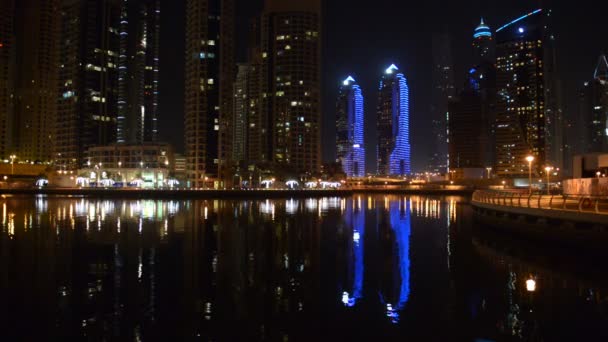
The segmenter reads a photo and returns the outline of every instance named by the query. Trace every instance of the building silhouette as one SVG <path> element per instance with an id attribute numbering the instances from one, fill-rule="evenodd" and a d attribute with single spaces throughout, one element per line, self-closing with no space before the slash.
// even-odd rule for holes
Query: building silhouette
<path id="1" fill-rule="evenodd" d="M 123 0 L 121 10 L 119 32 L 120 40 L 118 62 L 118 89 L 116 142 L 120 143 L 133 144 L 157 141 L 157 135 L 159 65 L 160 22 L 160 0 Z"/>
<path id="2" fill-rule="evenodd" d="M 377 174 L 382 175 L 407 176 L 411 174 L 411 152 L 409 130 L 409 89 L 406 78 L 403 74 L 398 72 L 398 68 L 394 64 L 385 70 L 380 82 L 378 108 L 377 109 L 377 135 L 378 139 L 377 150 Z"/>
<path id="3" fill-rule="evenodd" d="M 14 63 L 13 67 L 14 83 L 13 145 L 12 150 L 19 160 L 34 162 L 49 162 L 52 158 L 52 148 L 54 141 L 54 126 L 57 116 L 59 50 L 60 20 L 60 0 L 41 1 L 29 0 L 20 0 L 15 2 L 14 29 Z"/>
<path id="4" fill-rule="evenodd" d="M 13 106 L 14 86 L 14 74 L 15 40 L 14 23 L 15 7 L 14 0 L 0 0 L 0 159 L 4 160 L 8 159 L 12 152 L 12 138 L 14 130 L 14 110 Z"/>
<path id="5" fill-rule="evenodd" d="M 594 152 L 608 152 L 608 62 L 605 55 L 601 54 L 592 79 L 584 84 L 581 90 L 579 99 L 580 111 L 576 121 L 578 144 L 576 151 L 579 154 Z"/>
<path id="6" fill-rule="evenodd" d="M 495 61 L 495 43 L 493 35 L 491 30 L 489 26 L 485 23 L 483 18 L 481 18 L 481 21 L 474 31 L 473 40 L 472 44 L 474 49 L 474 65 L 480 65 L 488 62 L 493 64 Z"/>
<path id="7" fill-rule="evenodd" d="M 231 153 L 234 70 L 234 1 L 230 0 L 211 1 L 203 0 L 187 0 L 186 4 L 185 103 L 185 139 L 187 174 L 189 185 L 195 187 L 222 185 L 228 168 L 228 163 Z"/>
<path id="8" fill-rule="evenodd" d="M 92 147 L 116 142 L 116 131 L 118 88 L 118 66 L 120 43 L 119 28 L 120 22 L 121 4 L 119 0 L 88 0 L 84 1 L 72 0 L 62 2 L 61 15 L 61 34 L 59 78 L 59 102 L 53 157 L 56 166 L 62 169 L 77 169 L 83 166 L 87 158 L 87 150 Z"/>
<path id="9" fill-rule="evenodd" d="M 365 177 L 365 171 L 364 125 L 364 100 L 361 89 L 354 79 L 350 76 L 344 80 L 339 93 L 337 103 L 336 128 L 336 140 L 337 160 L 342 164 L 342 169 L 347 177 Z"/>
<path id="10" fill-rule="evenodd" d="M 432 128 L 431 153 L 429 164 L 429 171 L 441 173 L 446 173 L 449 167 L 448 162 L 447 120 L 448 102 L 456 95 L 455 87 L 450 35 L 446 33 L 432 35 L 432 54 L 433 64 L 432 69 L 431 116 Z"/>

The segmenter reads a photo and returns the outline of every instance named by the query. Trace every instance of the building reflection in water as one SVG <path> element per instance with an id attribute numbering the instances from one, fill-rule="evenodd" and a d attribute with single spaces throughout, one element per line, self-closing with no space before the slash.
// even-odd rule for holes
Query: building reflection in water
<path id="1" fill-rule="evenodd" d="M 171 201 L 141 200 L 96 200 L 62 197 L 0 197 L 0 300 L 2 304 L 0 325 L 6 340 L 31 340 L 39 334 L 51 339 L 164 340 L 190 335 L 205 340 L 317 340 L 339 320 L 349 327 L 363 321 L 367 331 L 385 331 L 399 322 L 398 333 L 429 333 L 413 323 L 426 313 L 454 321 L 492 332 L 484 336 L 497 339 L 504 335 L 527 338 L 540 320 L 558 309 L 551 298 L 569 296 L 573 287 L 580 289 L 594 306 L 606 302 L 601 287 L 567 278 L 567 283 L 551 272 L 525 267 L 483 245 L 472 245 L 468 231 L 472 224 L 461 198 L 443 197 L 363 196 L 344 198 L 227 201 L 223 200 Z M 528 291 L 526 280 L 535 279 L 535 292 Z M 564 288 L 542 296 L 560 283 Z M 409 329 L 399 329 L 406 321 Z M 335 332 L 335 340 L 345 337 Z"/>

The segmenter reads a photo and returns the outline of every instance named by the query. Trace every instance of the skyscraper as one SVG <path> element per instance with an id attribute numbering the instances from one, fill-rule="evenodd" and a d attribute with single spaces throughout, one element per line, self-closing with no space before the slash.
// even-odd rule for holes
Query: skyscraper
<path id="1" fill-rule="evenodd" d="M 336 136 L 337 158 L 340 162 L 343 170 L 347 177 L 365 177 L 365 171 L 364 127 L 364 108 L 362 91 L 351 76 L 344 80 L 340 90 L 337 103 L 336 131 Z"/>
<path id="2" fill-rule="evenodd" d="M 12 152 L 11 148 L 12 142 L 12 134 L 14 130 L 13 123 L 13 105 L 14 83 L 14 13 L 14 0 L 0 0 L 0 160 L 8 159 Z"/>
<path id="3" fill-rule="evenodd" d="M 429 164 L 429 170 L 434 172 L 445 173 L 448 168 L 447 116 L 447 111 L 448 103 L 455 95 L 454 75 L 451 48 L 450 36 L 446 33 L 433 35 L 432 46 L 433 69 L 432 74 L 431 111 L 432 129 L 431 154 Z"/>
<path id="4" fill-rule="evenodd" d="M 496 31 L 497 43 L 497 83 L 496 132 L 496 162 L 495 173 L 501 176 L 518 176 L 527 174 L 528 166 L 524 158 L 529 154 L 535 156 L 535 165 L 540 168 L 547 164 L 557 167 L 562 167 L 562 127 L 555 71 L 554 36 L 550 33 L 548 20 L 551 14 L 550 10 L 539 9 L 522 16 L 502 26 Z"/>
<path id="5" fill-rule="evenodd" d="M 411 174 L 411 163 L 410 159 L 411 155 L 409 131 L 409 90 L 405 76 L 401 73 L 398 73 L 398 69 L 393 63 L 385 72 L 380 82 L 378 107 L 377 112 L 377 134 L 378 138 L 377 153 L 377 173 L 380 175 L 394 175 L 403 176 Z"/>
<path id="6" fill-rule="evenodd" d="M 481 17 L 481 22 L 474 31 L 473 39 L 474 57 L 474 65 L 480 65 L 487 62 L 494 63 L 495 59 L 495 44 L 491 29 L 484 21 Z"/>
<path id="7" fill-rule="evenodd" d="M 250 103 L 249 100 L 249 83 L 250 67 L 246 64 L 238 64 L 238 69 L 235 83 L 234 84 L 234 102 L 233 117 L 232 121 L 233 125 L 232 130 L 233 141 L 232 152 L 232 161 L 237 162 L 247 161 L 247 150 L 249 118 Z"/>
<path id="8" fill-rule="evenodd" d="M 120 0 L 67 0 L 62 3 L 61 18 L 62 23 L 59 77 L 59 104 L 53 157 L 56 166 L 65 169 L 76 169 L 83 166 L 86 161 L 86 153 L 89 147 L 113 144 L 116 139 L 116 129 L 118 85 L 118 73 Z"/>
<path id="9" fill-rule="evenodd" d="M 580 94 L 580 113 L 576 121 L 578 142 L 577 153 L 602 152 L 608 152 L 608 62 L 605 55 L 601 55 L 594 73 L 593 79 L 585 83 Z"/>
<path id="10" fill-rule="evenodd" d="M 231 154 L 230 147 L 232 132 L 232 124 L 234 69 L 234 0 L 187 0 L 186 4 L 185 105 L 185 127 L 187 174 L 190 186 L 195 187 L 209 186 L 212 181 L 219 186 L 226 177 L 219 172 L 227 169 L 227 165 L 219 165 L 227 162 Z"/>
<path id="11" fill-rule="evenodd" d="M 266 0 L 261 22 L 261 50 L 263 59 L 261 69 L 261 113 L 264 117 L 260 120 L 266 125 L 261 132 L 262 144 L 268 152 L 264 153 L 275 166 L 303 175 L 313 173 L 320 169 L 321 159 L 321 140 L 320 136 L 321 108 L 321 0 L 282 1 L 278 0 Z"/>
<path id="12" fill-rule="evenodd" d="M 15 38 L 15 79 L 14 115 L 15 121 L 14 152 L 20 160 L 46 162 L 51 160 L 52 148 L 54 140 L 54 128 L 57 113 L 60 18 L 59 0 L 36 1 L 32 0 L 20 0 L 15 2 L 16 11 L 14 16 Z"/>
<path id="13" fill-rule="evenodd" d="M 122 0 L 119 31 L 120 41 L 118 64 L 118 88 L 117 129 L 116 134 L 118 143 L 134 144 L 157 141 L 157 127 L 159 60 L 160 22 L 160 0 Z"/>
<path id="14" fill-rule="evenodd" d="M 488 145 L 484 145 L 483 137 L 482 112 L 482 100 L 478 91 L 473 88 L 469 88 L 461 92 L 459 96 L 451 100 L 448 106 L 449 112 L 448 128 L 449 136 L 449 165 L 452 170 L 456 169 L 475 168 L 483 169 L 485 167 L 484 160 L 484 148 Z"/>

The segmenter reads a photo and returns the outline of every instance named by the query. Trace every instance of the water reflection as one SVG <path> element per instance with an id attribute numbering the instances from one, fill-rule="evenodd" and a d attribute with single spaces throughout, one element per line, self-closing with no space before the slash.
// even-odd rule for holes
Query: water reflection
<path id="1" fill-rule="evenodd" d="M 48 197 L 0 197 L 0 299 L 3 303 L 0 324 L 6 340 L 28 340 L 42 335 L 49 339 L 164 340 L 193 336 L 205 340 L 357 340 L 383 337 L 419 339 L 433 335 L 447 339 L 531 339 L 536 336 L 555 336 L 550 329 L 560 330 L 563 322 L 543 323 L 557 311 L 564 312 L 563 319 L 572 318 L 572 308 L 594 311 L 584 317 L 595 322 L 606 317 L 599 308 L 606 307 L 605 284 L 575 276 L 561 277 L 550 267 L 530 267 L 487 243 L 501 238 L 470 239 L 474 224 L 467 202 L 458 197 L 358 196 L 345 198 L 222 201 L 91 200 L 84 198 Z M 530 291 L 529 279 L 534 279 L 535 291 Z M 557 295 L 577 304 L 551 298 Z M 444 328 L 428 330 L 428 326 Z"/>

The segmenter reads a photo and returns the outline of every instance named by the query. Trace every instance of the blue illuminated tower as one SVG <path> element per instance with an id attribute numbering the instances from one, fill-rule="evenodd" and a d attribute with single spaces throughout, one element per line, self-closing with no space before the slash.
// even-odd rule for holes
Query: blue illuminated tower
<path id="1" fill-rule="evenodd" d="M 475 57 L 474 64 L 479 65 L 483 64 L 486 62 L 494 63 L 495 48 L 495 44 L 493 35 L 491 30 L 489 26 L 485 24 L 483 18 L 481 18 L 481 22 L 474 31 L 473 40 L 473 44 Z"/>
<path id="2" fill-rule="evenodd" d="M 377 131 L 378 135 L 377 156 L 377 173 L 380 175 L 392 175 L 403 176 L 411 174 L 411 153 L 409 131 L 409 90 L 405 76 L 401 73 L 398 73 L 398 69 L 394 64 L 386 69 L 380 83 L 379 94 L 379 102 L 377 112 Z"/>
<path id="3" fill-rule="evenodd" d="M 362 91 L 351 76 L 344 80 L 339 93 L 337 104 L 337 115 L 336 120 L 337 130 L 336 135 L 337 157 L 341 164 L 344 172 L 348 177 L 365 177 L 365 154 L 363 133 L 364 127 L 364 112 Z"/>

